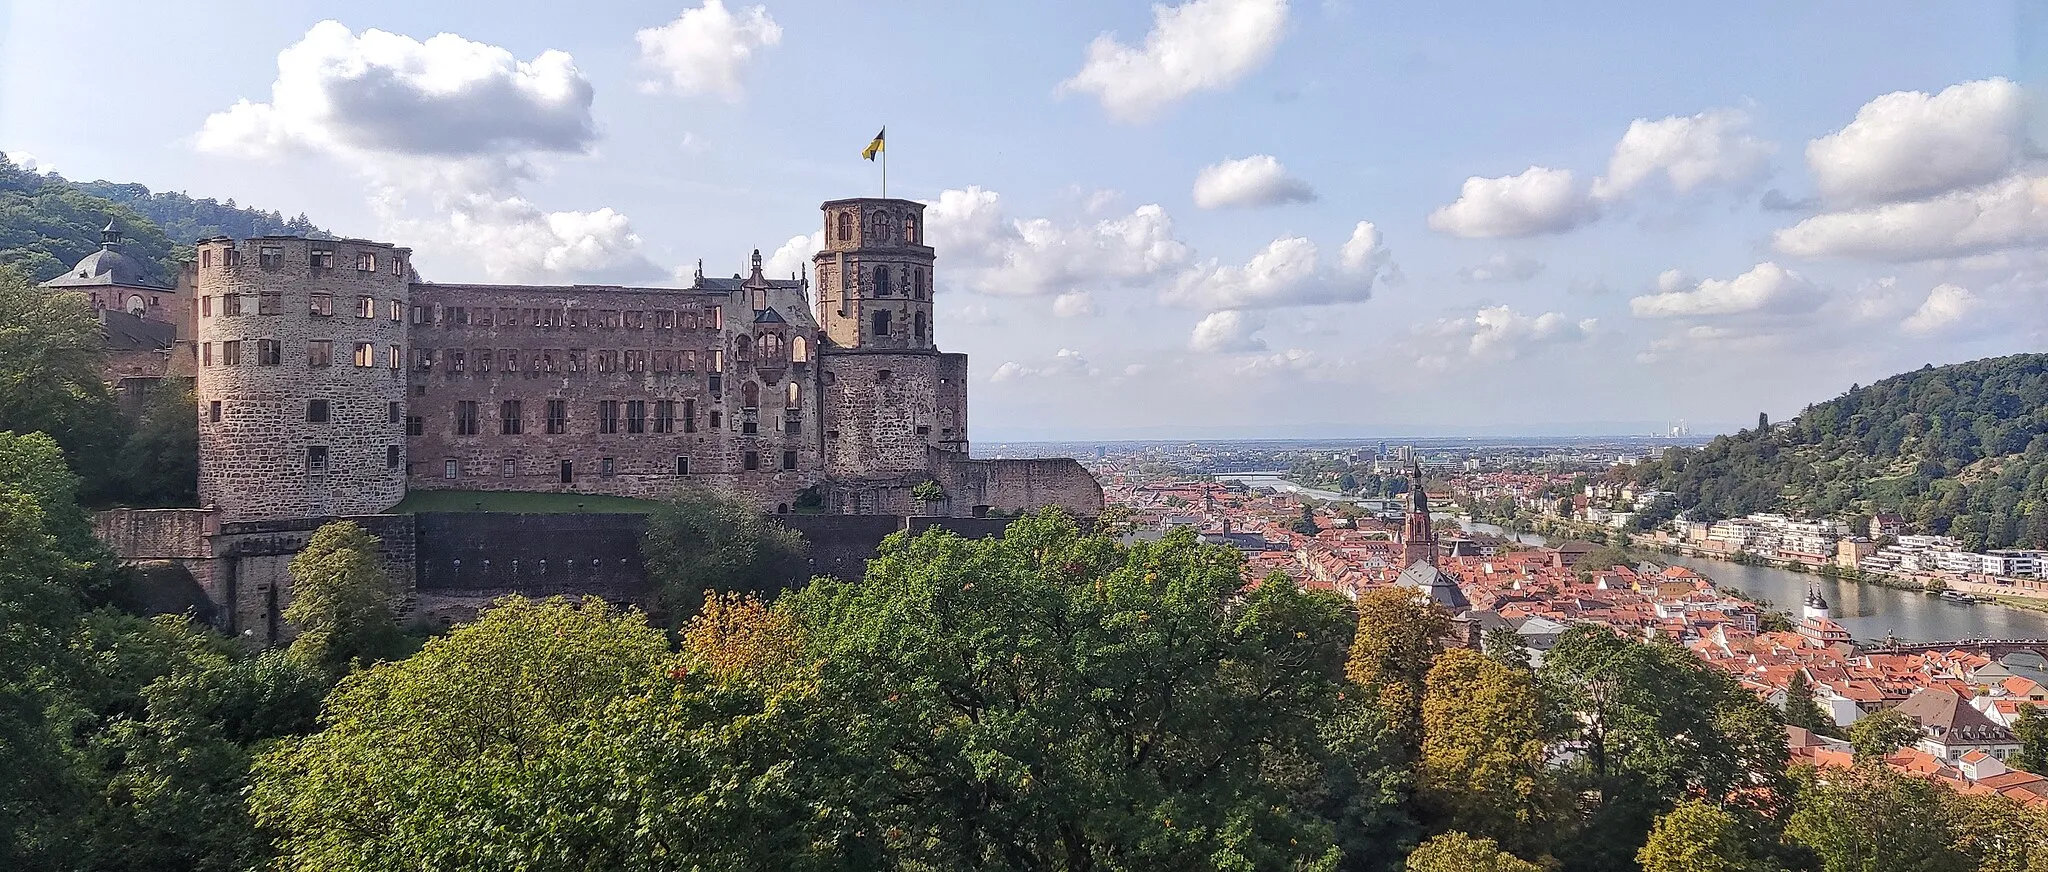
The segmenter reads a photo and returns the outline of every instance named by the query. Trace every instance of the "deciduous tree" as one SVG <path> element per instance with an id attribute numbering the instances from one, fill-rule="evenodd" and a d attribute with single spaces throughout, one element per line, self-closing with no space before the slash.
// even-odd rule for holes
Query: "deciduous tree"
<path id="1" fill-rule="evenodd" d="M 1508 667 L 1474 651 L 1453 648 L 1440 654 L 1428 675 L 1422 709 L 1423 739 L 1418 766 L 1418 800 L 1452 829 L 1487 835 L 1521 851 L 1539 851 L 1547 834 L 1547 813 L 1562 804 L 1545 773 L 1544 705 L 1528 672 Z"/>
<path id="2" fill-rule="evenodd" d="M 737 591 L 769 596 L 803 582 L 806 571 L 806 547 L 802 537 L 734 497 L 703 489 L 686 491 L 649 517 L 641 548 L 649 578 L 657 587 L 670 620 L 678 624 L 696 612 L 710 591 Z"/>
<path id="3" fill-rule="evenodd" d="M 1886 757 L 1919 740 L 1924 732 L 1918 722 L 1906 715 L 1895 710 L 1887 710 L 1859 719 L 1849 728 L 1849 737 L 1857 763 L 1881 763 Z"/>
<path id="4" fill-rule="evenodd" d="M 402 649 L 402 639 L 394 623 L 389 576 L 378 557 L 378 539 L 353 521 L 335 521 L 319 527 L 305 548 L 291 560 L 292 598 L 282 616 L 298 631 L 288 650 L 296 660 L 338 675 L 358 659 L 397 655 Z"/>
<path id="5" fill-rule="evenodd" d="M 1431 839 L 1418 846 L 1408 857 L 1405 868 L 1410 872 L 1543 872 L 1543 867 L 1503 851 L 1493 840 L 1472 837 L 1460 832 L 1450 832 Z"/>
<path id="6" fill-rule="evenodd" d="M 1412 747 L 1420 743 L 1419 723 L 1426 678 L 1450 630 L 1449 614 L 1405 588 L 1390 586 L 1362 592 L 1357 601 L 1358 624 L 1345 669 L 1346 678 L 1370 692 L 1389 716 L 1390 727 Z"/>
<path id="7" fill-rule="evenodd" d="M 1759 843 L 1759 827 L 1725 808 L 1698 800 L 1689 800 L 1659 817 L 1637 859 L 1643 872 L 1772 872 L 1776 868 L 1769 859 L 1773 853 L 1770 845 Z"/>

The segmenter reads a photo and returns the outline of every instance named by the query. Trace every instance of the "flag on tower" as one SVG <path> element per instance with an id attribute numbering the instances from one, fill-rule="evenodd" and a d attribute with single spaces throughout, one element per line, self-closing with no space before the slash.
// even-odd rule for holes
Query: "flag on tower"
<path id="1" fill-rule="evenodd" d="M 863 158 L 870 161 L 874 160 L 877 153 L 885 151 L 885 143 L 886 127 L 884 127 L 873 139 L 861 153 Z"/>

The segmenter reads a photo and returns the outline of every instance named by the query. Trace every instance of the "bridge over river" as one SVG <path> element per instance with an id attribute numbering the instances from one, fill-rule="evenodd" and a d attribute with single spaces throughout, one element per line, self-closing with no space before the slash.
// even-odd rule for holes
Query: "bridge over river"
<path id="1" fill-rule="evenodd" d="M 2000 662 L 2015 654 L 2026 654 L 2048 662 L 2048 639 L 1964 639 L 1947 641 L 1903 643 L 1892 641 L 1882 644 L 1858 644 L 1863 653 L 1877 654 L 1910 654 L 1959 650 L 1983 655 Z"/>

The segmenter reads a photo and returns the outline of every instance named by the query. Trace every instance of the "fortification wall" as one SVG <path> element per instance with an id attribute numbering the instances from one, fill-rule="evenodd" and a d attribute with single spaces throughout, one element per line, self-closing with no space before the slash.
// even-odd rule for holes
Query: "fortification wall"
<path id="1" fill-rule="evenodd" d="M 822 357 L 824 372 L 822 382 L 825 466 L 827 477 L 852 479 L 926 472 L 928 450 L 938 445 L 942 430 L 951 430 L 953 422 L 941 419 L 938 395 L 950 375 L 941 375 L 941 355 L 923 352 L 875 352 L 827 348 Z M 859 514 L 886 510 L 877 506 L 831 505 L 833 511 Z"/>
<path id="2" fill-rule="evenodd" d="M 1007 514 L 1058 505 L 1078 517 L 1091 518 L 1101 514 L 1104 498 L 1100 483 L 1077 461 L 1070 458 L 979 460 L 934 452 L 933 464 L 937 479 L 954 507 L 971 506 L 976 516 L 993 511 Z"/>
<path id="3" fill-rule="evenodd" d="M 252 644 L 265 645 L 288 641 L 292 633 L 281 617 L 291 601 L 292 580 L 288 568 L 292 558 L 305 548 L 315 531 L 330 520 L 356 521 L 379 540 L 379 558 L 393 582 L 399 615 L 410 615 L 415 603 L 415 570 L 417 543 L 411 515 L 371 515 L 365 516 L 225 524 L 213 539 L 215 587 L 219 592 L 214 601 L 221 612 L 215 626 Z"/>

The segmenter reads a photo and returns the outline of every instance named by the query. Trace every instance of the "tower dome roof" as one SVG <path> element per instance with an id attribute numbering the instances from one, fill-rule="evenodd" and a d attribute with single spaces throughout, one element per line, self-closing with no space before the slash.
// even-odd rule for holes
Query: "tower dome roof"
<path id="1" fill-rule="evenodd" d="M 42 287 L 57 288 L 118 286 L 169 290 L 167 286 L 147 278 L 149 271 L 145 264 L 118 251 L 121 233 L 111 220 L 103 230 L 100 249 L 87 255 L 65 273 L 43 283 Z"/>

